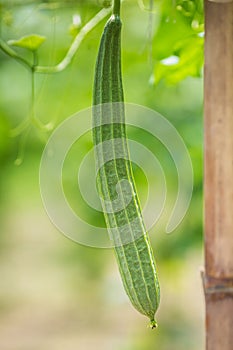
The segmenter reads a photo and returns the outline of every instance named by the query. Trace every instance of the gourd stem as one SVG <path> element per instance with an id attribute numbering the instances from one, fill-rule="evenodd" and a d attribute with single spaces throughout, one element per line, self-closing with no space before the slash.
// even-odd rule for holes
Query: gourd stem
<path id="1" fill-rule="evenodd" d="M 11 49 L 0 37 L 0 48 L 4 53 L 18 61 L 22 64 L 28 69 L 31 70 L 32 68 L 31 64 L 25 59 L 17 54 L 13 49 Z"/>
<path id="2" fill-rule="evenodd" d="M 120 10 L 121 0 L 114 0 L 113 9 L 113 14 L 119 16 L 120 16 Z"/>

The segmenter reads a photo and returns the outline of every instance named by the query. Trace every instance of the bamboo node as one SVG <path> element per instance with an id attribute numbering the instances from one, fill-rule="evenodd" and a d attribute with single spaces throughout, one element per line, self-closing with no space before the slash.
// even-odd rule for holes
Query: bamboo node
<path id="1" fill-rule="evenodd" d="M 233 278 L 218 278 L 206 275 L 205 271 L 201 271 L 202 280 L 204 289 L 205 295 L 211 295 L 209 294 L 219 295 L 217 294 L 232 296 L 233 298 Z"/>

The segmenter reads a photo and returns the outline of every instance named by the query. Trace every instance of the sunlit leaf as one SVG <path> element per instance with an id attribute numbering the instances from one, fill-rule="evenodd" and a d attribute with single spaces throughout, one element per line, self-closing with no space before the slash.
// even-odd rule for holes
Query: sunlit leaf
<path id="1" fill-rule="evenodd" d="M 10 45 L 28 49 L 32 51 L 33 51 L 37 50 L 46 39 L 46 37 L 39 35 L 35 34 L 31 34 L 31 35 L 24 36 L 17 40 L 9 40 L 8 43 Z"/>
<path id="2" fill-rule="evenodd" d="M 201 75 L 203 64 L 203 44 L 204 40 L 203 35 L 204 28 L 203 23 L 203 14 L 202 1 L 200 0 L 191 1 L 187 0 L 179 0 L 172 8 L 169 1 L 165 0 L 162 4 L 162 15 L 153 39 L 153 57 L 155 61 L 154 73 L 150 80 L 155 84 L 157 84 L 162 80 L 169 84 L 175 84 L 189 76 L 198 77 Z"/>
<path id="3" fill-rule="evenodd" d="M 154 83 L 156 84 L 163 80 L 168 84 L 176 84 L 182 80 L 189 76 L 196 77 L 200 77 L 202 69 L 203 63 L 203 37 L 196 36 L 179 41 L 175 46 L 173 50 L 173 56 L 170 56 L 165 59 L 159 61 L 155 64 L 154 75 Z"/>

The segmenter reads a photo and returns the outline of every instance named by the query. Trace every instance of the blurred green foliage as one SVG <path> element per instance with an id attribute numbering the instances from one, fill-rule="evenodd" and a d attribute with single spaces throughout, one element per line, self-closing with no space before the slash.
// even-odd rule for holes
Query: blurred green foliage
<path id="1" fill-rule="evenodd" d="M 94 348 L 126 350 L 137 349 L 145 350 L 156 347 L 162 350 L 199 350 L 203 343 L 202 294 L 198 268 L 202 261 L 202 145 L 203 141 L 202 112 L 202 96 L 203 91 L 201 73 L 203 61 L 203 7 L 201 1 L 153 1 L 153 10 L 148 12 L 152 2 L 125 0 L 122 5 L 123 32 L 122 37 L 122 53 L 123 75 L 126 101 L 143 105 L 156 110 L 167 118 L 176 128 L 182 137 L 190 153 L 194 172 L 194 189 L 190 209 L 182 222 L 172 235 L 164 235 L 164 216 L 150 233 L 157 260 L 162 289 L 162 301 L 158 317 L 160 327 L 154 333 L 144 327 L 146 320 L 132 309 L 122 289 L 112 251 L 81 246 L 63 237 L 50 223 L 42 205 L 39 188 L 39 165 L 44 146 L 53 129 L 72 114 L 91 105 L 95 61 L 104 21 L 91 31 L 82 43 L 72 62 L 65 71 L 55 74 L 35 74 L 35 103 L 34 107 L 37 123 L 31 123 L 31 73 L 15 60 L 0 51 L 0 160 L 1 164 L 0 187 L 1 226 L 0 247 L 1 272 L 4 280 L 0 293 L 1 322 L 5 324 L 0 333 L 0 347 L 8 350 L 35 349 L 42 350 L 64 348 L 73 350 Z M 17 40 L 26 35 L 35 34 L 48 38 L 38 50 L 39 65 L 54 66 L 65 56 L 77 32 L 103 7 L 103 2 L 96 0 L 81 1 L 77 0 L 42 1 L 0 0 L 1 40 Z M 64 165 L 63 173 L 64 191 L 73 209 L 88 223 L 104 226 L 103 215 L 86 204 L 76 184 L 77 170 L 84 156 L 92 147 L 91 133 L 86 133 L 71 151 Z M 175 201 L 177 189 L 177 178 L 176 169 L 166 149 L 147 132 L 128 127 L 128 136 L 146 146 L 156 155 L 166 174 L 170 205 Z M 143 169 L 133 166 L 138 189 L 143 205 L 148 189 L 148 184 Z M 16 46 L 16 52 L 32 62 L 31 52 Z M 15 332 L 22 332 L 22 337 L 14 344 Z M 34 336 L 33 341 L 26 336 L 28 329 Z M 75 22 L 77 27 L 70 30 Z M 13 315 L 8 325 L 9 315 Z"/>

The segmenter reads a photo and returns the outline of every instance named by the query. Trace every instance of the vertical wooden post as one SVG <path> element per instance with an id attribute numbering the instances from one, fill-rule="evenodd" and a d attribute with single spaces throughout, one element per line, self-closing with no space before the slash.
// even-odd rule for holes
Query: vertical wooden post
<path id="1" fill-rule="evenodd" d="M 205 128 L 205 177 L 204 182 L 205 204 L 205 264 L 204 283 L 206 302 L 206 350 L 231 350 L 233 345 L 233 1 L 220 1 L 214 2 L 205 0 L 205 69 L 204 88 L 205 94 L 204 98 Z"/>

